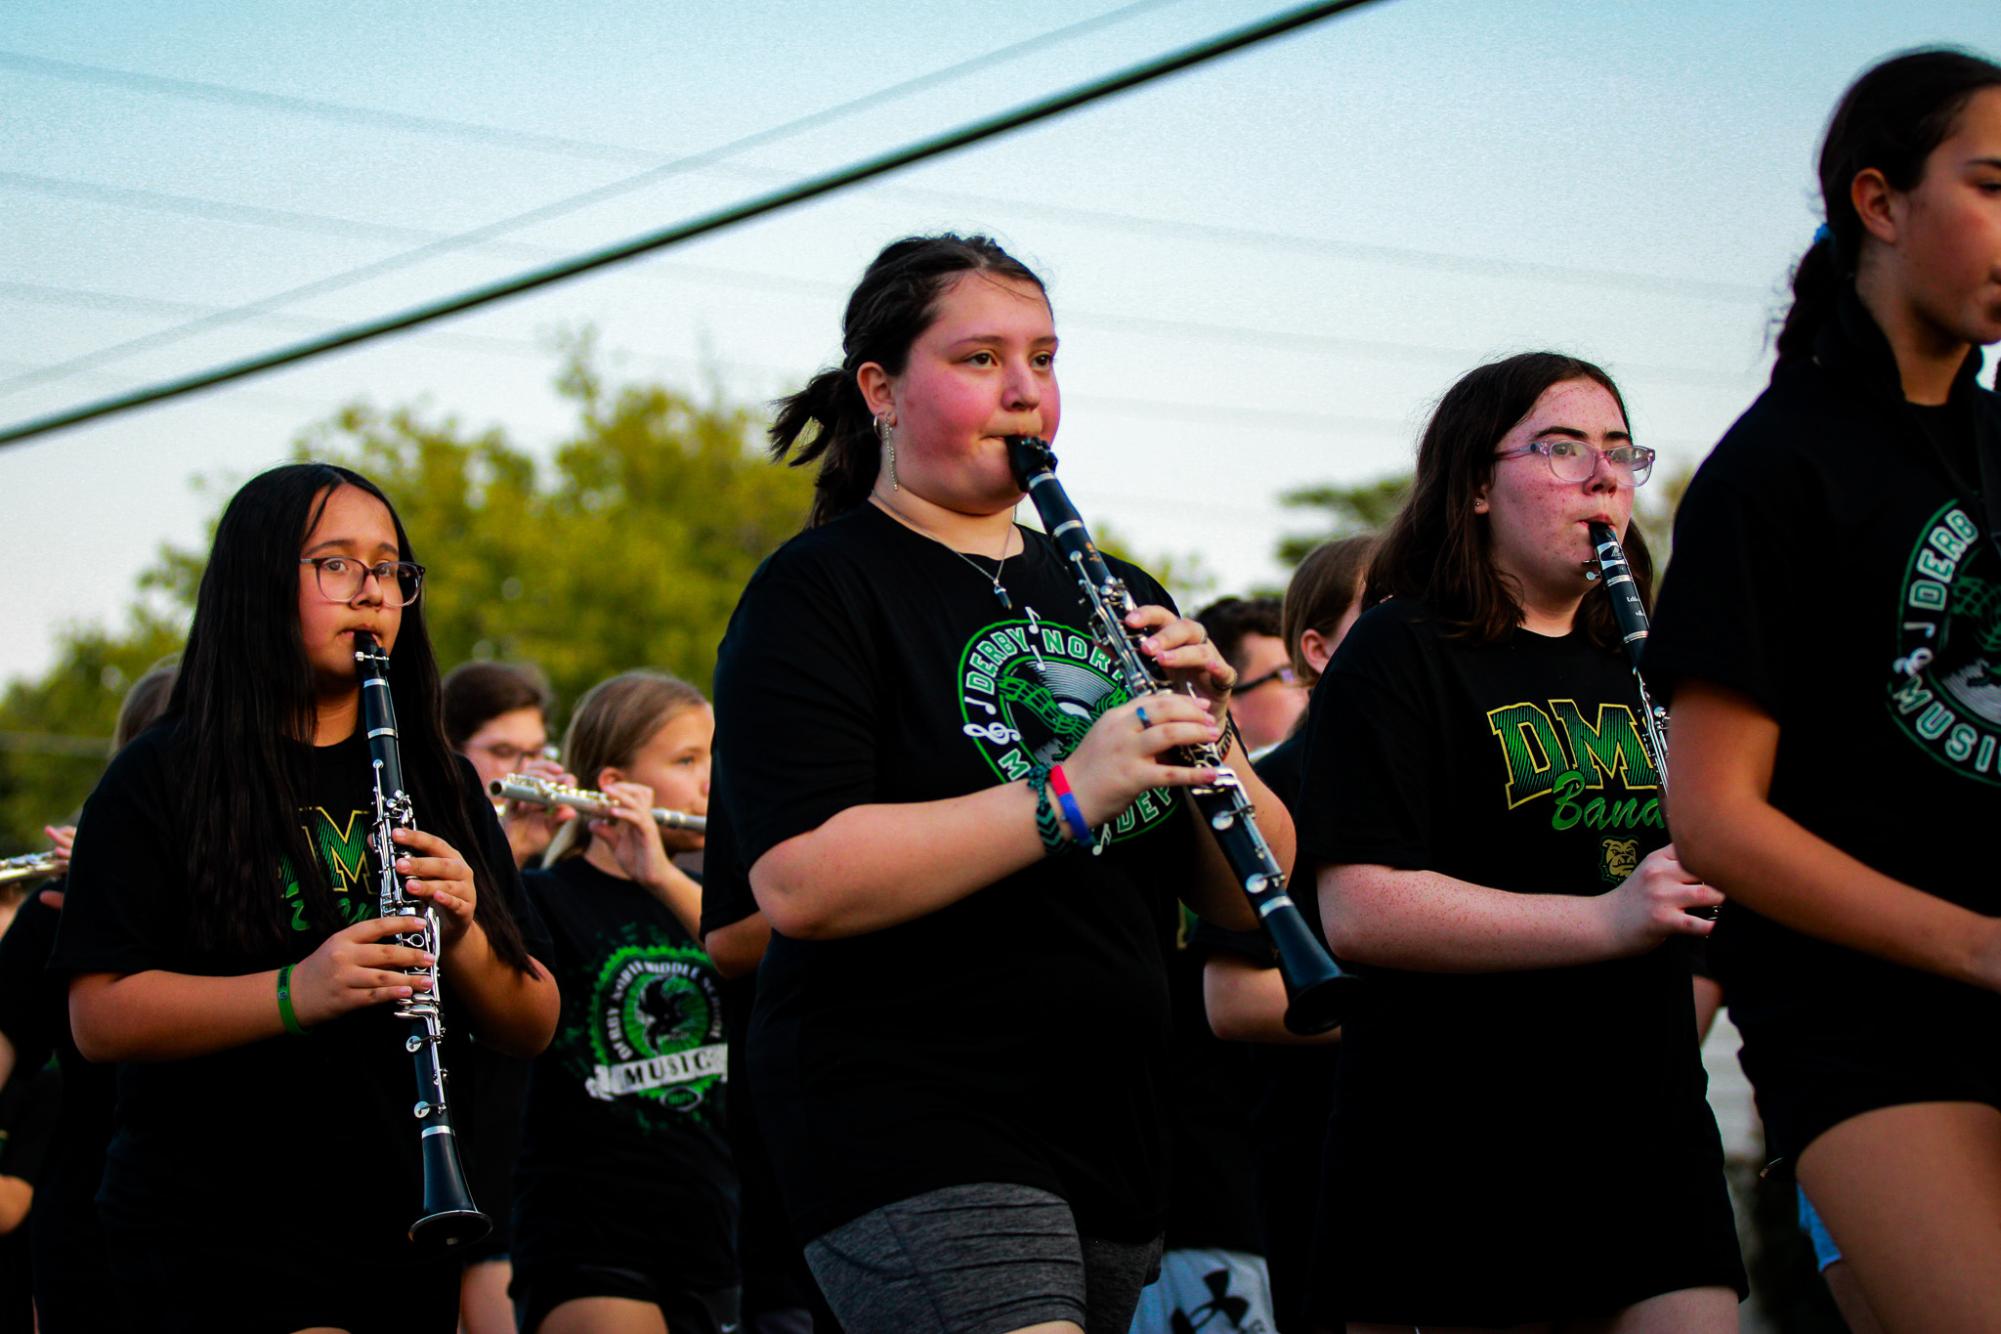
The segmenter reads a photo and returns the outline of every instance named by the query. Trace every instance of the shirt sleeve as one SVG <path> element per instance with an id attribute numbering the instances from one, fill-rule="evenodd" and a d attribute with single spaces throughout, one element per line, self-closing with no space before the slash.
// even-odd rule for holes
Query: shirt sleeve
<path id="1" fill-rule="evenodd" d="M 51 969 L 70 974 L 104 972 L 126 974 L 174 966 L 170 951 L 179 934 L 176 918 L 184 900 L 184 849 L 170 834 L 160 739 L 154 736 L 137 739 L 115 758 L 85 804 L 80 818 Z"/>
<path id="2" fill-rule="evenodd" d="M 727 803 L 722 794 L 727 778 L 725 762 L 719 757 L 712 766 L 711 800 L 703 850 L 703 888 L 700 930 L 703 937 L 745 920 L 759 911 L 741 860 Z"/>
<path id="3" fill-rule="evenodd" d="M 1302 860 L 1321 865 L 1363 863 L 1418 870 L 1436 865 L 1435 775 L 1445 760 L 1444 742 L 1438 731 L 1439 701 L 1429 699 L 1434 678 L 1416 644 L 1417 631 L 1388 604 L 1357 623 L 1314 688 L 1296 823 Z"/>
<path id="4" fill-rule="evenodd" d="M 539 913 L 523 889 L 521 876 L 505 832 L 473 765 L 464 756 L 454 754 L 452 758 L 468 791 L 467 797 L 485 861 L 503 901 L 516 922 L 529 954 L 547 964 L 552 944 L 548 930 Z"/>
<path id="5" fill-rule="evenodd" d="M 1809 614 L 1796 603 L 1798 584 L 1772 575 L 1775 563 L 1814 547 L 1800 535 L 1801 492 L 1812 487 L 1811 474 L 1803 473 L 1782 486 L 1761 485 L 1747 475 L 1741 450 L 1727 441 L 1699 472 L 1679 508 L 1674 528 L 1674 548 L 1650 629 L 1642 666 L 1651 693 L 1664 705 L 1683 679 L 1708 681 L 1750 697 L 1768 715 L 1777 718 L 1786 695 L 1785 682 L 1797 678 L 1799 650 L 1813 642 Z"/>
<path id="6" fill-rule="evenodd" d="M 14 1045 L 16 1069 L 38 1069 L 48 1058 L 57 1040 L 48 1030 L 47 1009 L 43 996 L 59 912 L 45 903 L 40 892 L 33 892 L 22 902 L 5 934 L 0 936 L 0 1032 Z M 59 880 L 47 888 L 62 890 L 65 882 Z"/>
<path id="7" fill-rule="evenodd" d="M 717 748 L 727 751 L 731 777 L 723 793 L 743 864 L 748 867 L 775 845 L 814 829 L 842 810 L 878 800 L 878 720 L 884 708 L 860 580 L 830 573 L 842 552 L 802 557 L 789 547 L 768 561 L 744 593 L 719 651 L 716 678 Z"/>

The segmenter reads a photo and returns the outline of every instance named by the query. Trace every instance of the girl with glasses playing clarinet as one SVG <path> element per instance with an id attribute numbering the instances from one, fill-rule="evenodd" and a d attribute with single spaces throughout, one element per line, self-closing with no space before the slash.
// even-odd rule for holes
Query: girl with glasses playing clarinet
<path id="1" fill-rule="evenodd" d="M 405 971 L 427 963 L 421 951 L 389 941 L 410 919 L 377 917 L 378 873 L 368 847 L 376 783 L 361 719 L 355 637 L 371 633 L 388 653 L 402 760 L 418 827 L 395 835 L 409 895 L 435 906 L 441 921 L 445 1067 L 461 1067 L 469 1037 L 524 1057 L 545 1045 L 556 1023 L 556 986 L 539 964 L 506 841 L 469 766 L 448 749 L 439 720 L 438 676 L 418 597 L 423 572 L 386 497 L 362 476 L 324 464 L 291 464 L 250 480 L 226 507 L 200 587 L 190 637 L 166 716 L 119 753 L 83 809 L 53 967 L 69 974 L 74 1038 L 87 1059 L 123 1062 L 116 1128 L 99 1197 L 113 1272 L 152 1331 L 452 1331 L 460 1276 L 455 1254 L 419 1254 L 406 1237 L 423 1204 L 409 1022 L 391 1011 L 428 982 Z M 457 1128 L 473 1133 L 475 1108 L 453 1097 Z"/>
<path id="2" fill-rule="evenodd" d="M 772 432 L 776 453 L 821 463 L 812 524 L 760 567 L 735 611 L 717 665 L 720 797 L 771 932 L 749 1042 L 750 1080 L 787 1211 L 833 1311 L 847 1329 L 999 1334 L 1022 1329 L 1123 1334 L 1160 1253 L 1163 1142 L 1157 1107 L 1168 1038 L 1163 954 L 1179 894 L 1231 926 L 1252 920 L 1221 855 L 1175 791 L 1206 776 L 1173 760 L 1174 748 L 1220 736 L 1233 672 L 1148 575 L 1115 561 L 1143 605 L 1128 622 L 1154 660 L 1193 690 L 1127 700 L 1089 635 L 1076 578 L 1051 541 L 1012 522 L 1021 494 L 1004 437 L 1057 432 L 1056 329 L 1041 281 L 991 240 L 946 235 L 896 241 L 871 263 L 846 310 L 843 362 L 784 403 Z M 1281 865 L 1291 864 L 1291 823 L 1231 746 Z"/>
<path id="3" fill-rule="evenodd" d="M 1413 490 L 1370 565 L 1366 610 L 1330 660 L 1313 698 L 1299 804 L 1302 858 L 1315 861 L 1326 933 L 1338 956 L 1365 971 L 1368 998 L 1346 1022 L 1321 1195 L 1319 1320 L 1353 1330 L 1733 1330 L 1745 1282 L 1695 1035 L 1687 941 L 1712 927 L 1692 912 L 1720 899 L 1676 860 L 1661 813 L 1662 777 L 1646 744 L 1634 684 L 1606 595 L 1585 578 L 1594 521 L 1621 533 L 1643 595 L 1651 565 L 1630 513 L 1653 452 L 1634 443 L 1618 388 L 1597 366 L 1565 356 L 1533 352 L 1474 369 L 1447 392 L 1421 438 Z"/>
<path id="4" fill-rule="evenodd" d="M 2001 903 L 1987 850 L 2001 805 L 2001 405 L 1978 381 L 1983 347 L 2001 340 L 2001 65 L 1960 51 L 1901 54 L 1862 74 L 1837 105 L 1818 159 L 1826 222 L 1800 262 L 1771 384 L 1703 463 L 1677 519 L 1675 561 L 1646 659 L 1650 680 L 1673 692 L 1676 839 L 1688 861 L 1729 895 L 1715 956 L 1774 1159 L 1796 1176 L 1883 1327 L 1946 1332 L 2001 1329 Z"/>

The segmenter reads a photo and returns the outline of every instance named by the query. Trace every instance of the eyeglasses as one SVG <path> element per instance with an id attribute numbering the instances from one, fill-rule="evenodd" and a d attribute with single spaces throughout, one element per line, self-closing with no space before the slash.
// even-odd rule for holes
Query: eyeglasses
<path id="1" fill-rule="evenodd" d="M 1559 481 L 1581 484 L 1596 473 L 1598 460 L 1602 456 L 1611 467 L 1618 485 L 1635 488 L 1648 480 L 1657 452 L 1651 448 L 1637 445 L 1616 445 L 1602 451 L 1581 441 L 1558 438 L 1534 441 L 1515 449 L 1496 453 L 1495 458 L 1503 459 L 1538 453 L 1544 457 L 1551 472 Z"/>
<path id="2" fill-rule="evenodd" d="M 368 576 L 373 575 L 380 585 L 384 606 L 405 607 L 417 601 L 420 594 L 425 567 L 416 563 L 383 561 L 370 566 L 350 556 L 300 557 L 299 564 L 314 566 L 317 587 L 321 596 L 331 602 L 350 603 L 363 592 Z"/>
<path id="3" fill-rule="evenodd" d="M 523 760 L 538 758 L 551 761 L 557 760 L 560 753 L 557 746 L 547 743 L 533 747 L 521 747 L 510 742 L 500 741 L 479 748 L 498 763 L 511 765 Z"/>
<path id="4" fill-rule="evenodd" d="M 1288 664 L 1253 678 L 1237 683 L 1232 693 L 1240 696 L 1270 683 L 1279 682 L 1288 685 L 1298 685 L 1298 677 L 1293 667 Z"/>

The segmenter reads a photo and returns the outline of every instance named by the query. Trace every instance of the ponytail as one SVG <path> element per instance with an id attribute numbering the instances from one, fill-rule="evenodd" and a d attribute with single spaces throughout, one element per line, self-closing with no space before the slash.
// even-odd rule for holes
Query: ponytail
<path id="1" fill-rule="evenodd" d="M 1776 349 L 1780 361 L 1811 358 L 1817 332 L 1831 316 L 1841 291 L 1853 276 L 1844 272 L 1836 256 L 1836 244 L 1830 233 L 1818 236 L 1795 268 L 1792 283 L 1794 299 L 1777 336 Z"/>
<path id="2" fill-rule="evenodd" d="M 1877 64 L 1858 78 L 1844 94 L 1829 121 L 1817 164 L 1826 222 L 1796 268 L 1793 281 L 1794 301 L 1776 340 L 1780 361 L 1810 357 L 1818 330 L 1826 323 L 1842 291 L 1852 283 L 1863 258 L 1866 234 L 1849 192 L 1858 173 L 1877 169 L 1891 188 L 1904 193 L 1920 184 L 1930 153 L 1954 133 L 1961 113 L 1976 93 L 2001 86 L 2001 65 L 1966 52 L 1943 48 L 1908 51 Z"/>
<path id="3" fill-rule="evenodd" d="M 821 460 L 807 527 L 816 527 L 865 502 L 882 466 L 873 421 L 852 370 L 844 368 L 819 372 L 802 390 L 778 401 L 776 418 L 768 433 L 772 459 L 797 467 Z M 811 439 L 801 439 L 811 427 Z"/>

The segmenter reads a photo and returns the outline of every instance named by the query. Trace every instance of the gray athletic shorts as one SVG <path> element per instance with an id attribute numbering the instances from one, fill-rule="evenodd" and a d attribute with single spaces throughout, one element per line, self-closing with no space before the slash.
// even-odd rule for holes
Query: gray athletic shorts
<path id="1" fill-rule="evenodd" d="M 1013 1184 L 983 1183 L 942 1188 L 877 1208 L 807 1243 L 805 1254 L 816 1280 L 848 1334 L 1000 1334 L 1045 1322 L 1069 1320 L 1091 1334 L 1127 1334 L 1142 1289 L 1158 1272 L 1162 1241 L 1127 1243 L 1080 1236 L 1068 1204 L 1046 1191 Z"/>

